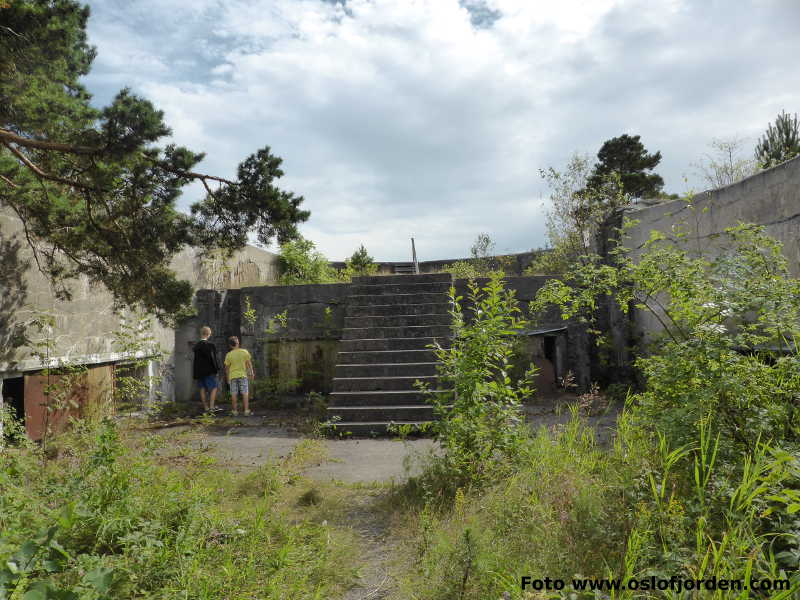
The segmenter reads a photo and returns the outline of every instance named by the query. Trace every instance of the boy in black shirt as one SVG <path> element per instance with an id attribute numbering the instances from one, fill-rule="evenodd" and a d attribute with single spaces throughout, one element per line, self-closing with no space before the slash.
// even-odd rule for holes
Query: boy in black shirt
<path id="1" fill-rule="evenodd" d="M 217 376 L 219 369 L 215 345 L 207 340 L 213 331 L 207 326 L 203 326 L 200 331 L 202 339 L 194 345 L 193 377 L 197 380 L 203 405 L 206 412 L 213 412 L 215 408 L 215 401 L 218 387 Z M 209 396 L 207 401 L 207 391 Z"/>

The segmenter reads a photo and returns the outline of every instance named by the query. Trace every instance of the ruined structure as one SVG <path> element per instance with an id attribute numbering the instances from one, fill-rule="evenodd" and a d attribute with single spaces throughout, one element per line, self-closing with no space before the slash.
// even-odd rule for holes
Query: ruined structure
<path id="1" fill-rule="evenodd" d="M 392 420 L 416 421 L 426 417 L 411 389 L 388 389 L 399 380 L 390 378 L 428 377 L 433 369 L 430 353 L 421 342 L 404 340 L 447 338 L 443 333 L 447 282 L 433 278 L 372 278 L 348 284 L 277 286 L 277 256 L 249 246 L 228 263 L 203 260 L 190 250 L 179 254 L 173 267 L 198 289 L 195 299 L 198 313 L 174 332 L 154 324 L 151 331 L 167 354 L 162 365 L 151 360 L 144 374 L 163 371 L 165 376 L 158 392 L 164 399 L 188 400 L 194 393 L 191 371 L 192 348 L 201 325 L 211 325 L 218 348 L 225 348 L 225 337 L 236 334 L 253 354 L 257 377 L 287 391 L 333 393 L 331 412 L 345 421 L 375 424 Z M 41 358 L 33 356 L 30 346 L 9 351 L 15 324 L 26 325 L 42 313 L 55 319 L 50 336 L 55 360 L 88 366 L 85 397 L 96 397 L 113 384 L 114 365 L 126 360 L 111 343 L 121 317 L 112 312 L 110 295 L 84 281 L 77 281 L 73 302 L 56 302 L 45 279 L 30 265 L 19 222 L 9 214 L 0 212 L 0 257 L 3 266 L 0 295 L 0 371 L 4 397 L 25 420 L 35 438 L 42 408 Z M 653 229 L 668 233 L 684 222 L 691 233 L 686 240 L 699 252 L 716 253 L 725 228 L 741 222 L 761 223 L 769 234 L 782 242 L 793 273 L 800 276 L 800 157 L 729 186 L 695 195 L 690 204 L 686 199 L 635 205 L 623 215 L 639 222 L 628 231 L 625 245 L 639 252 Z M 610 306 L 601 325 L 614 341 L 615 358 L 601 365 L 582 326 L 563 322 L 558 314 L 546 314 L 526 336 L 525 352 L 540 368 L 539 388 L 545 390 L 570 370 L 581 388 L 593 381 L 623 379 L 635 338 L 657 328 L 648 315 L 634 312 L 629 318 Z M 525 309 L 547 278 L 510 276 L 506 280 Z M 514 255 L 509 272 L 521 273 L 536 254 Z M 379 263 L 384 274 L 407 271 L 410 263 Z M 453 260 L 420 262 L 420 273 L 434 272 Z M 431 285 L 434 296 L 414 297 L 416 284 Z M 466 296 L 466 280 L 455 280 L 458 295 Z M 390 404 L 388 391 L 400 392 Z M 610 232 L 600 232 L 601 247 Z M 394 408 L 379 414 L 375 408 Z"/>
<path id="2" fill-rule="evenodd" d="M 195 395 L 192 373 L 192 347 L 199 338 L 199 327 L 208 324 L 214 331 L 213 343 L 224 349 L 227 336 L 236 335 L 253 356 L 257 378 L 288 386 L 286 391 L 330 393 L 330 417 L 339 418 L 349 431 L 364 433 L 383 430 L 389 421 L 416 423 L 427 418 L 431 411 L 413 385 L 415 380 L 429 381 L 435 373 L 435 362 L 427 346 L 435 339 L 446 346 L 450 330 L 448 290 L 452 283 L 458 296 L 468 296 L 467 280 L 453 280 L 446 274 L 358 277 L 353 283 L 250 287 L 222 292 L 204 289 L 195 296 L 199 313 L 176 330 L 175 355 L 175 387 L 177 399 L 189 399 Z M 535 328 L 526 332 L 520 344 L 541 371 L 537 385 L 544 394 L 553 390 L 557 377 L 562 377 L 569 369 L 583 381 L 590 380 L 584 330 L 580 325 L 564 323 L 554 310 L 541 318 Z M 508 277 L 505 284 L 514 291 L 524 313 L 547 277 Z"/>
<path id="3" fill-rule="evenodd" d="M 45 387 L 55 382 L 59 376 L 42 377 L 42 370 L 49 366 L 81 366 L 86 368 L 70 410 L 52 416 L 52 422 L 61 422 L 70 414 L 79 415 L 108 394 L 113 385 L 115 365 L 132 360 L 114 342 L 114 335 L 127 317 L 129 323 L 140 316 L 114 312 L 111 295 L 101 286 L 93 285 L 86 279 L 76 280 L 72 286 L 74 295 L 71 301 L 57 301 L 46 278 L 37 270 L 24 237 L 22 224 L 10 211 L 0 210 L 0 263 L 3 267 L 0 288 L 0 402 L 5 402 L 25 423 L 30 437 L 37 438 L 41 435 L 46 407 Z M 203 258 L 191 249 L 183 250 L 173 262 L 173 269 L 195 287 L 237 288 L 246 285 L 274 283 L 277 279 L 277 255 L 248 245 L 228 262 L 213 258 Z M 150 386 L 150 398 L 173 399 L 174 332 L 154 321 L 140 334 L 153 338 L 160 350 L 161 360 L 148 360 L 140 375 L 155 381 L 160 374 L 160 383 Z M 13 339 L 22 333 L 33 342 L 18 346 Z M 42 327 L 35 327 L 35 322 L 48 323 Z"/>

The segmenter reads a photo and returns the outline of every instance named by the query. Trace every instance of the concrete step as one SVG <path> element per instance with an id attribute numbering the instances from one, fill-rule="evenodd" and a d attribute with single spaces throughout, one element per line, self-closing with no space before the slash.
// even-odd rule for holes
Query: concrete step
<path id="1" fill-rule="evenodd" d="M 438 378 L 435 376 L 393 376 L 389 377 L 352 377 L 346 378 L 334 377 L 332 381 L 332 388 L 334 392 L 357 391 L 397 391 L 402 390 L 413 391 L 417 389 L 416 382 L 426 383 L 431 387 L 436 387 Z"/>
<path id="2" fill-rule="evenodd" d="M 430 362 L 436 362 L 436 355 L 432 350 L 426 349 L 419 350 L 387 350 L 344 352 L 338 352 L 337 357 L 337 364 L 386 364 Z"/>
<path id="3" fill-rule="evenodd" d="M 433 406 L 415 405 L 404 406 L 399 404 L 394 406 L 377 406 L 333 407 L 327 408 L 327 419 L 332 420 L 338 420 L 342 422 L 382 422 L 405 421 L 429 421 L 434 419 Z"/>
<path id="4" fill-rule="evenodd" d="M 370 305 L 395 305 L 414 304 L 437 303 L 449 303 L 449 298 L 445 293 L 439 292 L 427 292 L 425 293 L 401 293 L 390 295 L 375 294 L 363 295 L 354 294 L 348 297 L 348 303 L 355 306 Z"/>
<path id="5" fill-rule="evenodd" d="M 418 422 L 420 421 L 397 421 L 391 424 L 386 422 L 343 422 L 333 423 L 328 425 L 330 432 L 334 435 L 339 435 L 359 437 L 371 437 L 375 436 L 392 435 L 388 430 L 390 425 L 394 427 L 401 426 L 406 426 L 415 430 L 424 430 L 424 427 L 431 421 Z"/>
<path id="6" fill-rule="evenodd" d="M 381 327 L 351 328 L 344 328 L 342 331 L 342 340 L 391 338 L 442 337 L 450 336 L 452 334 L 450 325 L 432 325 L 430 326 Z"/>
<path id="7" fill-rule="evenodd" d="M 382 338 L 360 339 L 342 339 L 339 343 L 339 352 L 395 351 L 410 350 L 429 350 L 428 346 L 432 344 L 436 341 L 443 347 L 450 347 L 451 341 L 449 336 L 443 336 L 435 338 L 429 337 L 407 338 Z"/>
<path id="8" fill-rule="evenodd" d="M 433 282 L 429 283 L 399 283 L 375 285 L 370 285 L 354 284 L 351 288 L 351 294 L 355 296 L 364 295 L 386 295 L 424 293 L 437 293 L 446 294 L 450 288 L 450 284 L 446 282 Z"/>
<path id="9" fill-rule="evenodd" d="M 419 391 L 394 390 L 396 391 L 374 391 L 366 392 L 362 391 L 336 392 L 331 393 L 328 397 L 329 406 L 359 406 L 410 405 L 425 405 L 429 404 L 426 394 Z M 433 390 L 431 394 L 444 394 L 449 392 L 440 390 Z"/>
<path id="10" fill-rule="evenodd" d="M 452 275 L 449 273 L 439 273 L 437 274 L 421 274 L 415 275 L 411 274 L 367 276 L 355 277 L 351 280 L 353 284 L 368 285 L 376 285 L 418 283 L 439 283 L 443 282 L 452 283 Z"/>
<path id="11" fill-rule="evenodd" d="M 443 314 L 449 315 L 451 307 L 449 302 L 444 301 L 436 303 L 412 304 L 358 305 L 348 304 L 346 308 L 346 317 L 410 315 Z"/>
<path id="12" fill-rule="evenodd" d="M 335 377 L 347 378 L 378 377 L 397 377 L 401 376 L 406 377 L 427 376 L 436 375 L 437 362 L 426 362 L 422 363 L 398 363 L 394 364 L 390 363 L 354 364 L 337 364 L 335 368 Z"/>
<path id="13" fill-rule="evenodd" d="M 420 314 L 416 315 L 398 315 L 376 316 L 363 316 L 345 317 L 344 324 L 344 328 L 370 328 L 375 327 L 379 328 L 392 327 L 450 325 L 452 320 L 449 314 Z"/>

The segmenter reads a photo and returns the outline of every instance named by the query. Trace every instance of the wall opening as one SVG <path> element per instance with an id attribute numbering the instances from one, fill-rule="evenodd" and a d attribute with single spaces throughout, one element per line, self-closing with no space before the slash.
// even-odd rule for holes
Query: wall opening
<path id="1" fill-rule="evenodd" d="M 556 338 L 555 336 L 544 336 L 543 350 L 544 356 L 553 365 L 554 373 L 557 374 L 559 370 L 557 355 Z"/>
<path id="2" fill-rule="evenodd" d="M 17 377 L 13 378 L 8 378 L 3 380 L 2 393 L 5 406 L 10 408 L 12 416 L 20 421 L 24 421 L 24 377 Z"/>

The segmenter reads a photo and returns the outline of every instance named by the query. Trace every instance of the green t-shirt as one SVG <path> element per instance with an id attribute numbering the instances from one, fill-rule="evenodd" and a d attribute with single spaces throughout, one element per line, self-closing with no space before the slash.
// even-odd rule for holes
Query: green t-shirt
<path id="1" fill-rule="evenodd" d="M 246 363 L 251 360 L 250 353 L 246 350 L 241 348 L 237 348 L 227 353 L 224 363 L 228 368 L 228 381 L 237 378 L 247 378 Z"/>

